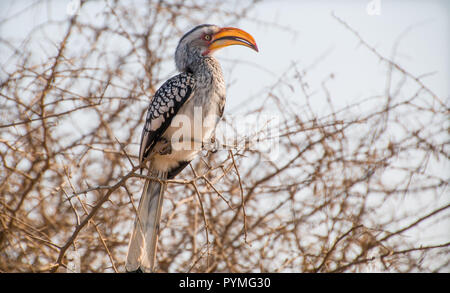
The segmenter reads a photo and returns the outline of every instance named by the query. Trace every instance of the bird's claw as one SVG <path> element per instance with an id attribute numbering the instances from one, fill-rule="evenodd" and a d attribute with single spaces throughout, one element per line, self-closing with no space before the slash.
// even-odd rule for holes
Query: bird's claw
<path id="1" fill-rule="evenodd" d="M 211 153 L 216 153 L 218 150 L 216 143 L 216 141 L 215 137 L 212 137 L 209 144 L 202 143 L 202 149 L 205 150 L 209 151 Z"/>
<path id="2" fill-rule="evenodd" d="M 172 153 L 172 149 L 171 144 L 167 139 L 163 138 L 161 138 L 160 141 L 161 145 L 158 153 L 161 155 L 167 155 Z"/>

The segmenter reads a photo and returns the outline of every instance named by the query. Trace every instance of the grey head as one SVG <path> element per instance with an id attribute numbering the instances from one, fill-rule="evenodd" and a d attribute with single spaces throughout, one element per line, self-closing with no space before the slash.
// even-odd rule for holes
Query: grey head
<path id="1" fill-rule="evenodd" d="M 178 44 L 175 54 L 175 61 L 177 69 L 182 72 L 187 72 L 192 71 L 196 64 L 202 60 L 208 51 L 208 47 L 211 41 L 213 35 L 217 33 L 220 29 L 218 26 L 210 24 L 203 24 L 195 27 L 182 36 Z"/>

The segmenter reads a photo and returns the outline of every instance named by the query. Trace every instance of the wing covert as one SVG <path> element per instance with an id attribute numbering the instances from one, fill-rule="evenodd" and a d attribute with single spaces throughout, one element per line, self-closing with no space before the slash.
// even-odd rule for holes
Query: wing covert
<path id="1" fill-rule="evenodd" d="M 141 137 L 139 158 L 141 164 L 150 153 L 156 143 L 161 137 L 169 126 L 173 118 L 177 113 L 183 104 L 191 97 L 193 92 L 195 89 L 195 81 L 193 75 L 190 73 L 182 73 L 169 79 L 157 90 L 150 103 L 147 113 L 145 125 Z"/>

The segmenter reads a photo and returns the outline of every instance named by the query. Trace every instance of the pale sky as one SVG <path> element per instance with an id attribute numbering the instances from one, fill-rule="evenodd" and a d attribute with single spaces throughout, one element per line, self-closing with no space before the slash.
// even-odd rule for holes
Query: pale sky
<path id="1" fill-rule="evenodd" d="M 267 1 L 258 5 L 252 16 L 298 31 L 296 37 L 291 33 L 268 26 L 262 26 L 249 21 L 243 21 L 239 26 L 252 33 L 261 49 L 259 54 L 237 47 L 217 53 L 219 57 L 236 58 L 252 62 L 274 74 L 273 76 L 265 71 L 248 65 L 238 65 L 234 72 L 238 78 L 234 88 L 230 89 L 229 96 L 230 105 L 235 104 L 241 92 L 255 93 L 265 84 L 271 84 L 274 78 L 284 71 L 293 61 L 297 61 L 300 67 L 306 67 L 319 58 L 320 62 L 312 76 L 318 78 L 317 83 L 330 73 L 335 73 L 335 79 L 328 84 L 336 102 L 348 102 L 352 100 L 373 95 L 380 92 L 379 86 L 384 84 L 385 73 L 377 58 L 364 47 L 358 45 L 358 39 L 331 16 L 332 11 L 359 32 L 363 39 L 373 46 L 383 55 L 390 58 L 394 42 L 409 28 L 411 29 L 401 38 L 395 59 L 407 70 L 418 75 L 433 72 L 437 73 L 424 80 L 425 84 L 442 97 L 449 98 L 450 64 L 450 1 L 394 1 L 380 0 L 380 15 L 368 15 L 366 8 L 370 0 L 358 1 Z M 326 57 L 320 57 L 326 53 Z"/>
<path id="2" fill-rule="evenodd" d="M 227 104 L 228 109 L 241 105 L 242 100 L 260 91 L 265 86 L 269 85 L 295 61 L 301 69 L 319 61 L 311 77 L 310 83 L 319 82 L 330 73 L 334 73 L 335 77 L 334 81 L 327 84 L 333 94 L 334 101 L 346 103 L 356 99 L 379 93 L 379 85 L 383 82 L 384 74 L 376 57 L 366 49 L 358 45 L 358 40 L 331 16 L 332 12 L 350 25 L 370 44 L 386 57 L 390 57 L 394 43 L 402 35 L 397 52 L 396 59 L 406 70 L 418 75 L 435 72 L 435 74 L 423 80 L 439 96 L 449 99 L 450 90 L 450 2 L 445 0 L 412 1 L 390 0 L 374 0 L 379 4 L 379 14 L 369 15 L 366 8 L 373 0 L 318 1 L 306 0 L 277 1 L 269 0 L 258 4 L 250 13 L 250 19 L 261 19 L 268 23 L 276 23 L 279 27 L 257 23 L 251 20 L 243 20 L 238 24 L 220 23 L 214 18 L 204 20 L 205 23 L 239 26 L 254 36 L 260 49 L 259 53 L 238 46 L 230 47 L 217 53 L 226 74 L 227 82 L 234 85 L 229 88 Z M 66 10 L 69 0 L 51 1 L 51 5 L 37 5 L 21 16 L 10 21 L 0 31 L 2 37 L 14 36 L 18 38 L 43 21 L 50 12 L 54 19 L 66 18 Z M 0 5 L 0 17 L 11 15 L 36 1 L 27 0 L 13 1 L 1 0 Z M 244 61 L 236 65 L 231 59 Z M 174 65 L 170 64 L 168 71 L 174 71 Z M 228 70 L 233 67 L 232 76 Z M 285 31 L 282 27 L 290 29 Z M 0 62 L 4 56 L 0 56 Z"/>

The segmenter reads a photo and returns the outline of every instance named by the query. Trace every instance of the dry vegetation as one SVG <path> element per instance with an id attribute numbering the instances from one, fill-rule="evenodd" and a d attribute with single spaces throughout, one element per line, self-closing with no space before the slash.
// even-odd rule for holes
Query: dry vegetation
<path id="1" fill-rule="evenodd" d="M 362 46 L 361 50 L 369 50 L 386 70 L 386 85 L 377 96 L 363 98 L 343 108 L 333 106 L 333 93 L 328 91 L 327 84 L 333 77 L 332 73 L 318 85 L 307 85 L 314 68 L 294 64 L 269 87 L 262 88 L 262 103 L 248 110 L 249 114 L 264 114 L 269 110 L 278 117 L 279 157 L 270 161 L 252 138 L 247 138 L 248 143 L 215 152 L 206 151 L 175 179 L 170 181 L 164 204 L 158 258 L 158 272 L 270 272 L 449 271 L 449 238 L 419 239 L 423 232 L 449 217 L 448 170 L 438 169 L 448 163 L 448 97 L 439 97 L 422 83 L 422 77 L 409 72 L 380 53 L 343 20 L 335 17 L 337 25 L 344 25 Z M 239 14 L 213 1 L 147 1 L 138 6 L 116 1 L 82 3 L 81 13 L 62 20 L 51 20 L 36 27 L 20 44 L 0 37 L 1 52 L 9 56 L 0 73 L 0 272 L 65 272 L 70 260 L 78 255 L 81 272 L 122 272 L 131 228 L 143 180 L 137 169 L 137 145 L 149 100 L 158 86 L 174 72 L 166 73 L 164 67 L 172 67 L 172 51 L 179 37 L 186 28 L 212 15 L 220 16 L 226 24 L 236 24 L 256 4 L 238 0 Z M 313 103 L 321 98 L 330 111 L 320 115 Z M 64 33 L 56 41 L 52 32 L 62 28 Z M 45 49 L 37 56 L 36 38 Z"/>

